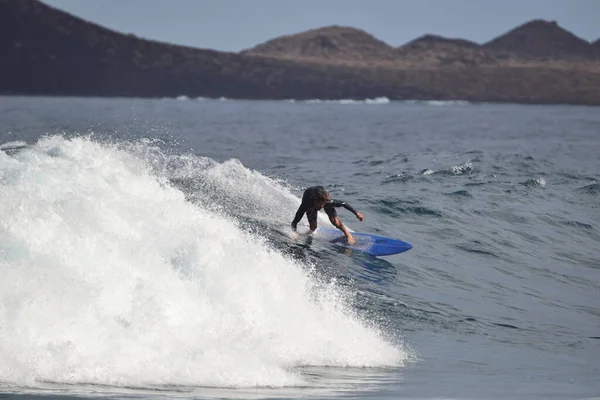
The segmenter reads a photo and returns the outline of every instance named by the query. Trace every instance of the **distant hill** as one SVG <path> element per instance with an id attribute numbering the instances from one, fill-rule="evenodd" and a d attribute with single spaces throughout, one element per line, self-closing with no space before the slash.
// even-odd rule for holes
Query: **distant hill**
<path id="1" fill-rule="evenodd" d="M 474 42 L 462 39 L 452 39 L 435 35 L 427 34 L 407 43 L 395 49 L 398 61 L 408 62 L 413 64 L 426 65 L 446 66 L 451 65 L 457 66 L 464 65 L 489 64 L 498 61 L 493 52 L 482 49 L 480 45 Z"/>
<path id="2" fill-rule="evenodd" d="M 342 27 L 329 27 L 273 40 L 248 51 L 234 53 L 180 46 L 143 39 L 113 31 L 88 22 L 34 0 L 0 0 L 0 95 L 27 95 L 172 97 L 176 96 L 247 99 L 359 99 L 386 97 L 392 100 L 455 100 L 549 104 L 559 103 L 600 105 L 600 61 L 577 58 L 550 60 L 504 57 L 502 51 L 497 52 L 467 41 L 428 35 L 395 49 L 361 30 Z"/>
<path id="3" fill-rule="evenodd" d="M 519 57 L 534 59 L 595 59 L 598 55 L 597 50 L 587 41 L 562 28 L 555 21 L 533 20 L 517 27 L 483 45 L 483 49 L 511 53 Z"/>
<path id="4" fill-rule="evenodd" d="M 32 92 L 54 94 L 83 94 L 110 95 L 116 93 L 124 95 L 150 96 L 160 92 L 172 94 L 180 93 L 189 83 L 174 77 L 193 76 L 209 91 L 219 86 L 222 90 L 231 84 L 231 80 L 221 80 L 218 73 L 224 64 L 234 64 L 239 61 L 240 56 L 209 50 L 202 50 L 139 39 L 132 35 L 124 35 L 72 16 L 35 0 L 0 0 L 0 59 L 2 92 Z M 169 77 L 168 84 L 162 83 Z"/>
<path id="5" fill-rule="evenodd" d="M 470 40 L 451 38 L 447 38 L 437 35 L 427 34 L 413 40 L 402 46 L 399 46 L 398 49 L 405 49 L 425 47 L 447 46 L 467 48 L 476 48 L 480 45 Z"/>
<path id="6" fill-rule="evenodd" d="M 354 28 L 338 26 L 329 26 L 292 35 L 281 36 L 242 52 L 246 54 L 257 54 L 269 56 L 292 58 L 303 58 L 351 61 L 369 61 L 390 60 L 394 59 L 393 47 L 379 40 L 362 30 Z"/>

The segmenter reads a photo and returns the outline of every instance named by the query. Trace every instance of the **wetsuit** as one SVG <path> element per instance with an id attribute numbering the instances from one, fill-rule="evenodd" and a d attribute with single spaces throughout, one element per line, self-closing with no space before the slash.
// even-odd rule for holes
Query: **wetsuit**
<path id="1" fill-rule="evenodd" d="M 315 207 L 315 201 L 314 197 L 317 192 L 325 190 L 321 185 L 307 188 L 305 191 L 302 198 L 302 202 L 296 213 L 295 217 L 291 224 L 293 230 L 296 230 L 298 222 L 302 219 L 303 216 L 306 212 L 309 223 L 317 221 L 317 213 L 318 211 Z M 332 200 L 325 204 L 323 208 L 329 217 L 332 218 L 337 216 L 336 207 L 343 207 L 357 215 L 357 211 L 350 205 L 343 201 L 336 200 Z"/>

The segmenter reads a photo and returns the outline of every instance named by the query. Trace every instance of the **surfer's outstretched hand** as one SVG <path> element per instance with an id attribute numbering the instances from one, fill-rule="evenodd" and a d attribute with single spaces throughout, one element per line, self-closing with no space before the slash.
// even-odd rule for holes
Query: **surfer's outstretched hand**
<path id="1" fill-rule="evenodd" d="M 356 217 L 361 221 L 363 221 L 364 217 L 362 213 L 358 212 L 357 211 Z"/>

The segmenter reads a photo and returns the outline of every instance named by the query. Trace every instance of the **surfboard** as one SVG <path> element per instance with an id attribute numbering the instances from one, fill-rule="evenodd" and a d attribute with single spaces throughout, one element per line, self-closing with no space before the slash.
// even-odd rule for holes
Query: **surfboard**
<path id="1" fill-rule="evenodd" d="M 315 232 L 315 236 L 331 242 L 337 245 L 374 256 L 384 256 L 398 254 L 412 249 L 412 245 L 406 242 L 399 240 L 367 233 L 351 232 L 356 242 L 354 245 L 349 245 L 343 233 L 339 229 L 324 227 L 319 227 Z"/>

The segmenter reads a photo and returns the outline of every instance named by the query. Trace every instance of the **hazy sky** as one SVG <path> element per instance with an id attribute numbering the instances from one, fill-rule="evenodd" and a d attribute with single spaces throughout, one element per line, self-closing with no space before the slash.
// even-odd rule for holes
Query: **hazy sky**
<path id="1" fill-rule="evenodd" d="M 531 19 L 555 20 L 564 28 L 589 41 L 600 39 L 600 0 L 53 0 L 43 0 L 45 3 L 106 27 L 125 33 L 132 33 L 140 37 L 196 47 L 230 51 L 239 51 L 284 34 L 291 34 L 328 25 L 344 25 L 362 29 L 393 46 L 398 46 L 426 33 L 471 40 L 483 43 Z"/>

